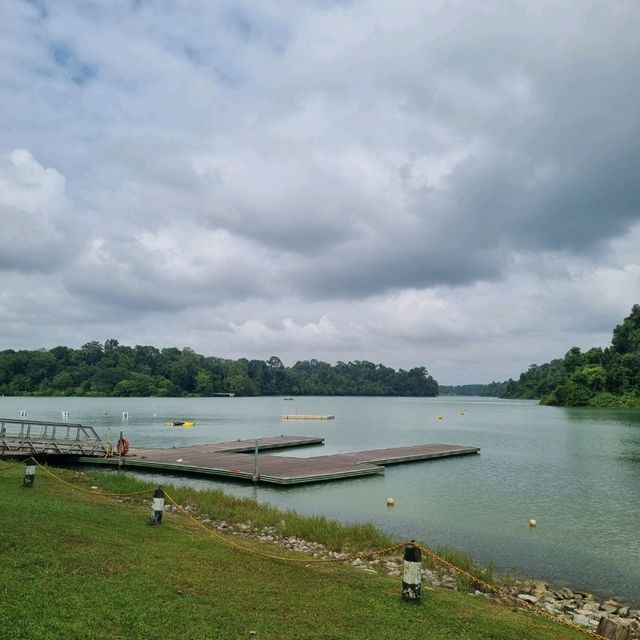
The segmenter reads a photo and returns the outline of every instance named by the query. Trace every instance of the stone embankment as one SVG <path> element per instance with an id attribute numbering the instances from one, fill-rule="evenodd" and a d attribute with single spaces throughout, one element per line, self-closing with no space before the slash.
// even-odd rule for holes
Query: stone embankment
<path id="1" fill-rule="evenodd" d="M 640 638 L 640 610 L 631 608 L 614 600 L 599 601 L 594 595 L 586 592 L 573 590 L 566 588 L 554 589 L 542 581 L 535 580 L 518 583 L 505 587 L 506 591 L 522 600 L 553 614 L 594 630 L 599 634 L 613 640 L 623 640 Z"/>
<path id="2" fill-rule="evenodd" d="M 541 580 L 518 581 L 510 580 L 505 584 L 499 584 L 502 591 L 544 611 L 594 631 L 610 640 L 640 640 L 640 609 L 635 609 L 611 599 L 600 602 L 593 594 L 564 588 L 556 589 Z M 403 563 L 400 555 L 367 560 L 359 558 L 353 559 L 353 555 L 331 551 L 321 544 L 290 536 L 282 536 L 276 527 L 255 528 L 251 523 L 232 524 L 222 521 L 215 521 L 208 517 L 197 513 L 193 507 L 186 505 L 181 508 L 192 512 L 200 521 L 228 534 L 248 537 L 261 542 L 320 558 L 344 560 L 363 572 L 374 573 L 385 573 L 394 577 L 401 577 Z M 423 574 L 423 589 L 469 590 L 467 586 L 449 570 L 438 568 L 434 570 L 424 569 Z M 505 597 L 475 589 L 469 593 L 474 596 L 497 600 L 501 600 Z M 165 511 L 178 510 L 170 505 L 165 505 Z"/>

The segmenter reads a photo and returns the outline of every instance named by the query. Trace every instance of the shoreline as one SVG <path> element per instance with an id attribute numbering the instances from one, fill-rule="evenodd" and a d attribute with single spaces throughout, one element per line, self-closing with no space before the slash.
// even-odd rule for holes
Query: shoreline
<path id="1" fill-rule="evenodd" d="M 454 571 L 429 561 L 429 568 L 424 568 L 422 574 L 423 590 L 443 589 L 453 591 L 466 591 L 477 597 L 482 597 L 499 602 L 505 602 L 505 597 L 520 600 L 523 606 L 542 615 L 549 614 L 560 619 L 608 637 L 622 637 L 632 640 L 640 639 L 640 605 L 618 601 L 612 598 L 602 599 L 589 592 L 575 588 L 562 587 L 557 588 L 542 580 L 493 576 L 493 583 L 502 593 L 494 593 L 487 589 L 475 589 L 468 579 L 462 580 Z M 254 527 L 250 521 L 232 524 L 224 520 L 215 520 L 210 515 L 201 513 L 198 507 L 191 504 L 183 504 L 180 509 L 168 503 L 164 510 L 169 513 L 185 512 L 219 532 L 245 538 L 319 558 L 341 560 L 364 572 L 373 574 L 382 573 L 398 579 L 402 577 L 403 561 L 396 556 L 384 556 L 371 560 L 361 559 L 345 552 L 331 551 L 323 544 L 298 537 L 281 535 L 274 526 Z M 144 503 L 151 504 L 151 500 L 143 500 Z"/>
<path id="2" fill-rule="evenodd" d="M 345 525 L 321 516 L 308 516 L 257 503 L 254 499 L 232 497 L 219 490 L 203 491 L 169 485 L 173 494 L 164 505 L 164 512 L 190 518 L 216 537 L 222 534 L 229 536 L 227 545 L 239 547 L 230 536 L 308 555 L 311 562 L 327 560 L 347 564 L 364 573 L 385 575 L 401 582 L 403 573 L 402 551 L 408 542 L 394 543 L 389 537 L 371 524 Z M 582 590 L 565 587 L 557 588 L 542 580 L 517 578 L 492 574 L 491 565 L 482 569 L 470 556 L 445 549 L 438 555 L 418 543 L 423 552 L 423 571 L 422 582 L 425 600 L 429 598 L 428 591 L 451 591 L 499 603 L 514 610 L 513 606 L 611 639 L 640 640 L 640 607 L 613 599 L 604 599 Z M 152 508 L 153 501 L 138 494 L 152 491 L 156 484 L 119 474 L 88 473 L 60 469 L 61 476 L 47 472 L 57 481 L 91 493 L 100 485 L 108 498 L 114 502 Z"/>

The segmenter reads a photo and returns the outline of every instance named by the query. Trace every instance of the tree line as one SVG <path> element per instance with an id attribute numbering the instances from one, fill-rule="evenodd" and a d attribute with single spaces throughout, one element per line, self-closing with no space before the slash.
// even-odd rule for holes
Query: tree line
<path id="1" fill-rule="evenodd" d="M 296 362 L 292 367 L 286 367 L 276 355 L 265 361 L 242 359 L 235 360 L 204 356 L 188 348 L 158 348 L 151 346 L 124 346 L 114 339 L 108 339 L 103 344 L 97 341 L 88 342 L 79 349 L 61 346 L 46 350 L 0 350 L 0 395 L 79 396 L 211 396 L 217 393 L 232 393 L 239 396 L 278 395 L 360 395 L 383 396 L 438 396 L 438 384 L 424 367 L 416 367 L 407 371 L 365 361 L 342 362 L 332 365 L 315 359 Z"/>
<path id="2" fill-rule="evenodd" d="M 506 390 L 507 382 L 495 382 L 487 383 L 457 385 L 439 385 L 439 394 L 445 396 L 470 396 L 497 397 L 501 396 Z"/>
<path id="3" fill-rule="evenodd" d="M 571 348 L 563 357 L 542 365 L 531 365 L 527 371 L 522 373 L 517 381 L 511 380 L 501 383 L 504 387 L 499 395 L 506 398 L 540 398 L 542 404 L 551 405 L 613 407 L 640 407 L 640 305 L 635 304 L 629 314 L 613 331 L 611 346 L 604 348 L 596 347 L 583 352 L 577 347 Z"/>

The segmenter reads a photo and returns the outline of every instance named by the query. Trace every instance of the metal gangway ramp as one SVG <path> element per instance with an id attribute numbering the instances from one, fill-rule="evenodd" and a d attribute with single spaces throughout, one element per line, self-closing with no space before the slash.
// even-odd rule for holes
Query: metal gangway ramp
<path id="1" fill-rule="evenodd" d="M 37 454 L 48 455 L 81 456 L 99 457 L 108 455 L 108 449 L 97 434 L 93 427 L 75 423 L 41 421 L 22 419 L 18 420 L 12 419 L 0 418 L 0 455 L 16 456 Z"/>

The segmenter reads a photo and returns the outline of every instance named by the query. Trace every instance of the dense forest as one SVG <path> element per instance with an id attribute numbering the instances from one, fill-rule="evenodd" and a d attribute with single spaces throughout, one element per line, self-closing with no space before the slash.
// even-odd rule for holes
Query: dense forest
<path id="1" fill-rule="evenodd" d="M 152 346 L 123 346 L 112 338 L 103 343 L 92 341 L 77 349 L 61 346 L 48 350 L 0 350 L 0 395 L 80 396 L 210 396 L 219 393 L 232 393 L 239 396 L 274 395 L 356 395 L 387 396 L 437 396 L 438 384 L 423 367 L 416 367 L 408 371 L 398 370 L 364 361 L 338 362 L 335 366 L 316 360 L 300 361 L 288 368 L 274 355 L 267 361 L 243 359 L 231 360 L 200 355 L 189 349 L 165 348 L 160 350 Z"/>
<path id="2" fill-rule="evenodd" d="M 500 396 L 508 398 L 541 398 L 542 404 L 553 405 L 611 407 L 640 407 L 640 305 L 635 304 L 629 316 L 614 328 L 611 346 L 603 349 L 598 347 L 583 352 L 577 347 L 571 348 L 562 359 L 557 359 L 542 365 L 531 365 L 527 371 L 521 374 L 518 381 L 508 380 Z"/>
<path id="3" fill-rule="evenodd" d="M 445 396 L 474 396 L 497 397 L 504 395 L 508 386 L 508 382 L 493 382 L 486 384 L 445 385 L 439 385 L 439 394 Z"/>

